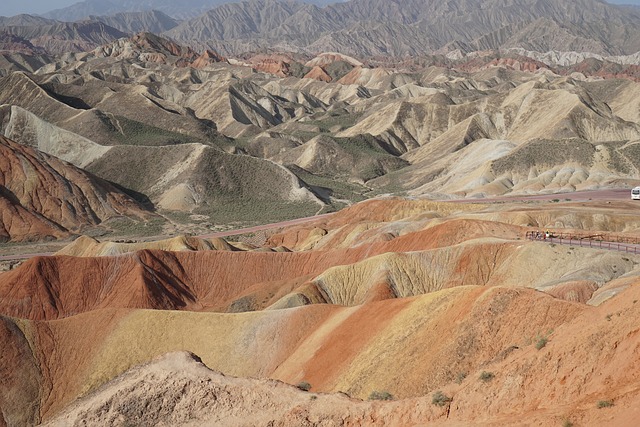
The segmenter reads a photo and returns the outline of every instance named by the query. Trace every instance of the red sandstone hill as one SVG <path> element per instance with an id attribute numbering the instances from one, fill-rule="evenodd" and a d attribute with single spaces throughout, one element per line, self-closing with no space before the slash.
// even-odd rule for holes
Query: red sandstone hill
<path id="1" fill-rule="evenodd" d="M 27 40 L 21 37 L 1 31 L 0 32 L 0 52 L 22 53 L 28 55 L 32 55 L 43 54 L 45 53 L 44 49 L 37 47 L 32 44 Z"/>
<path id="2" fill-rule="evenodd" d="M 0 367 L 0 426 L 45 423 L 60 425 L 77 423 L 108 424 L 118 419 L 140 424 L 139 402 L 156 403 L 161 410 L 148 412 L 148 423 L 226 422 L 233 418 L 284 425 L 302 419 L 331 419 L 339 425 L 370 424 L 515 425 L 529 419 L 544 427 L 568 420 L 579 425 L 595 420 L 598 425 L 627 425 L 633 418 L 639 387 L 637 374 L 639 339 L 637 332 L 639 255 L 525 241 L 522 233 L 534 224 L 604 224 L 611 229 L 640 223 L 638 214 L 619 215 L 620 205 L 597 202 L 530 206 L 473 205 L 412 200 L 386 199 L 362 203 L 309 224 L 296 226 L 272 237 L 271 244 L 290 244 L 298 253 L 209 251 L 171 252 L 147 250 L 107 257 L 38 257 L 0 276 L 0 342 L 5 349 Z M 251 382 L 229 379 L 223 390 L 235 390 L 233 399 L 218 386 L 227 380 L 208 376 L 156 383 L 159 377 L 179 378 L 181 363 L 130 369 L 172 351 L 189 351 L 199 356 L 206 365 L 227 375 L 280 380 L 294 385 L 307 380 L 315 392 L 343 392 L 364 400 L 374 391 L 387 391 L 401 401 L 385 404 L 319 396 L 293 408 L 290 401 L 303 398 L 288 394 L 286 399 L 253 388 Z M 236 416 L 214 410 L 215 402 L 233 402 Z M 432 395 L 439 390 L 453 399 L 442 407 L 432 403 Z M 597 409 L 598 401 L 613 403 L 612 409 Z M 258 404 L 276 411 L 266 416 Z M 130 379 L 141 368 L 142 378 Z"/>
<path id="3" fill-rule="evenodd" d="M 194 68 L 203 68 L 214 63 L 223 62 L 227 60 L 217 53 L 211 50 L 207 50 L 193 61 L 190 65 Z"/>
<path id="4" fill-rule="evenodd" d="M 599 308 L 561 301 L 534 290 L 476 287 L 472 286 L 441 291 L 419 297 L 385 301 L 348 308 L 325 305 L 243 314 L 187 313 L 138 310 L 101 310 L 49 323 L 0 318 L 0 338 L 8 347 L 0 369 L 5 379 L 0 385 L 0 405 L 6 421 L 35 423 L 52 419 L 79 396 L 84 407 L 68 420 L 53 425 L 68 425 L 85 418 L 102 425 L 121 416 L 133 423 L 141 421 L 125 379 L 117 376 L 131 367 L 172 351 L 186 350 L 198 355 L 206 365 L 227 375 L 277 379 L 294 385 L 307 380 L 313 393 L 344 391 L 363 400 L 373 391 L 387 391 L 399 400 L 388 404 L 353 402 L 338 406 L 317 406 L 310 394 L 305 399 L 316 417 L 340 413 L 340 418 L 361 425 L 365 419 L 376 425 L 419 425 L 433 422 L 437 425 L 528 425 L 555 426 L 567 419 L 578 425 L 631 425 L 638 393 L 637 368 L 638 336 L 634 319 L 638 313 L 637 286 Z M 178 426 L 195 417 L 202 423 L 219 413 L 211 405 L 230 398 L 219 386 L 221 380 L 199 375 L 188 382 L 169 380 L 181 377 L 182 364 L 147 371 L 150 377 L 160 375 L 168 379 L 153 392 L 146 387 L 151 378 L 137 384 L 136 400 L 154 402 L 159 411 L 145 411 L 151 425 L 173 415 Z M 257 395 L 251 384 L 245 384 L 234 396 L 234 406 L 243 419 L 256 420 L 268 415 L 253 405 L 272 407 L 290 401 L 262 391 Z M 453 400 L 442 407 L 432 404 L 432 396 L 438 389 Z M 613 403 L 610 409 L 597 409 L 600 401 Z M 106 390 L 117 394 L 115 401 L 104 397 Z M 286 425 L 287 410 L 277 425 Z M 176 396 L 168 402 L 159 396 Z"/>
<path id="5" fill-rule="evenodd" d="M 561 299 L 587 302 L 604 283 L 621 284 L 622 277 L 635 278 L 632 261 L 623 254 L 585 250 L 564 252 L 559 249 L 520 240 L 527 228 L 482 219 L 479 206 L 393 200 L 366 202 L 305 227 L 300 226 L 272 238 L 270 244 L 308 250 L 290 253 L 207 251 L 171 252 L 144 250 L 118 256 L 77 258 L 65 256 L 33 258 L 18 268 L 0 275 L 0 312 L 10 316 L 38 320 L 53 320 L 103 308 L 129 308 L 200 311 L 249 311 L 324 303 L 352 306 L 392 298 L 403 298 L 466 285 L 531 287 L 543 290 Z M 519 220 L 530 223 L 537 215 L 533 212 Z M 617 265 L 613 272 L 604 273 L 607 264 Z M 507 221 L 519 221 L 506 213 L 504 217 Z M 462 214 L 470 218 L 455 218 Z"/>
<path id="6" fill-rule="evenodd" d="M 0 136 L 0 203 L 3 207 L 0 217 L 0 239 L 15 241 L 34 240 L 63 237 L 70 232 L 77 232 L 86 227 L 98 225 L 103 221 L 114 217 L 125 216 L 143 218 L 150 215 L 140 204 L 114 187 L 113 185 L 63 161 Z"/>

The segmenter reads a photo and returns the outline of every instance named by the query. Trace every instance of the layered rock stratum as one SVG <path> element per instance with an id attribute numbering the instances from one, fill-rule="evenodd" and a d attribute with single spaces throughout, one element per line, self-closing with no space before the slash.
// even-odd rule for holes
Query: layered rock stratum
<path id="1" fill-rule="evenodd" d="M 0 136 L 0 202 L 3 206 L 0 222 L 0 239 L 17 241 L 60 238 L 71 232 L 76 232 L 116 217 L 132 217 L 141 219 L 152 215 L 147 209 L 109 183 L 69 164 L 53 157 Z"/>
<path id="2" fill-rule="evenodd" d="M 639 16 L 634 8 L 613 6 L 597 1 L 489 1 L 480 9 L 472 1 L 439 2 L 356 0 L 322 8 L 308 4 L 263 0 L 221 5 L 196 18 L 193 11 L 212 4 L 197 0 L 180 5 L 150 2 L 166 13 L 141 11 L 142 3 L 83 1 L 74 12 L 92 11 L 90 20 L 70 24 L 28 15 L 0 19 L 0 293 L 0 426 L 49 425 L 540 425 L 635 425 L 638 407 L 640 214 L 627 189 L 640 184 L 640 74 L 637 63 Z"/>
<path id="3" fill-rule="evenodd" d="M 76 242 L 68 251 L 89 250 L 82 258 L 63 256 L 33 259 L 2 275 L 2 338 L 6 348 L 0 403 L 5 423 L 68 425 L 87 423 L 234 423 L 241 425 L 269 422 L 285 425 L 304 421 L 312 425 L 330 421 L 338 424 L 413 425 L 427 422 L 439 425 L 518 423 L 525 417 L 545 426 L 568 421 L 624 424 L 633 418 L 637 383 L 633 374 L 636 358 L 635 315 L 639 257 L 635 255 L 522 240 L 524 231 L 553 224 L 578 231 L 584 226 L 614 235 L 639 229 L 640 217 L 631 213 L 623 218 L 615 214 L 632 202 L 567 202 L 559 204 L 470 205 L 390 199 L 364 203 L 311 223 L 288 228 L 273 236 L 267 247 L 307 248 L 293 253 L 238 252 L 188 239 L 160 244 L 177 252 L 138 247 L 120 247 L 121 254 L 94 258 L 90 242 Z M 398 401 L 383 403 L 362 401 L 375 391 L 389 393 Z M 452 399 L 441 407 L 431 402 L 437 390 Z M 295 385 L 307 381 L 311 394 L 273 380 Z M 614 403 L 611 408 L 597 409 L 600 401 Z"/>

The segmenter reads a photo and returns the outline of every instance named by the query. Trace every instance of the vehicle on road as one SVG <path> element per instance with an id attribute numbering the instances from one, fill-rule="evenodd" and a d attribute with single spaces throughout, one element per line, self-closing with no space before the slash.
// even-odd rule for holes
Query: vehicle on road
<path id="1" fill-rule="evenodd" d="M 636 187 L 631 190 L 631 199 L 634 200 L 640 200 L 640 187 Z"/>

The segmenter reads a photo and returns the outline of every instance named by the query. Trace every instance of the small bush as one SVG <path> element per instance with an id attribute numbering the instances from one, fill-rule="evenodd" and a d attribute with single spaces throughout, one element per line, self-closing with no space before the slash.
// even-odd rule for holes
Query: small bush
<path id="1" fill-rule="evenodd" d="M 432 404 L 442 407 L 447 405 L 453 400 L 452 398 L 447 396 L 443 393 L 440 391 L 438 391 L 433 394 L 432 399 Z"/>
<path id="2" fill-rule="evenodd" d="M 536 343 L 535 346 L 536 349 L 539 350 L 545 347 L 548 342 L 548 338 L 546 337 L 540 337 Z"/>
<path id="3" fill-rule="evenodd" d="M 466 377 L 467 377 L 467 373 L 465 372 L 459 372 L 457 376 L 456 381 L 457 384 L 461 384 Z"/>
<path id="4" fill-rule="evenodd" d="M 369 396 L 369 400 L 393 400 L 393 397 L 389 392 L 385 391 L 372 391 L 370 395 Z"/>
<path id="5" fill-rule="evenodd" d="M 605 408 L 614 406 L 613 402 L 609 400 L 605 401 L 599 401 L 597 404 L 597 408 L 602 409 L 600 408 Z"/>
<path id="6" fill-rule="evenodd" d="M 305 391 L 309 391 L 312 387 L 311 384 L 305 381 L 301 381 L 303 382 L 298 383 L 296 387 L 301 390 Z"/>
<path id="7" fill-rule="evenodd" d="M 485 382 L 491 381 L 494 377 L 495 375 L 491 372 L 483 371 L 480 375 L 479 379 Z"/>
<path id="8" fill-rule="evenodd" d="M 570 420 L 566 419 L 563 423 L 563 427 L 573 427 L 573 423 Z"/>

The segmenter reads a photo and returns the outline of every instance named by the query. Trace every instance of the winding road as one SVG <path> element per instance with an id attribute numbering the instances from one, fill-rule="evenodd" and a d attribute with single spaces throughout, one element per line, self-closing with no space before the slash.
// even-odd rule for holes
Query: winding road
<path id="1" fill-rule="evenodd" d="M 609 190 L 598 190 L 551 194 L 524 196 L 517 196 L 501 197 L 481 199 L 462 199 L 446 200 L 446 202 L 457 203 L 472 203 L 505 202 L 559 200 L 581 201 L 596 200 L 613 200 L 617 201 L 626 200 L 630 200 L 630 190 L 626 189 L 613 189 Z M 205 239 L 226 237 L 278 228 L 282 228 L 314 221 L 332 214 L 324 214 L 315 216 L 245 228 L 196 236 Z M 35 253 L 0 256 L 0 261 L 13 261 L 24 260 L 39 256 L 50 256 L 54 254 L 50 252 L 48 253 Z M 640 200 L 637 205 L 640 206 Z"/>

